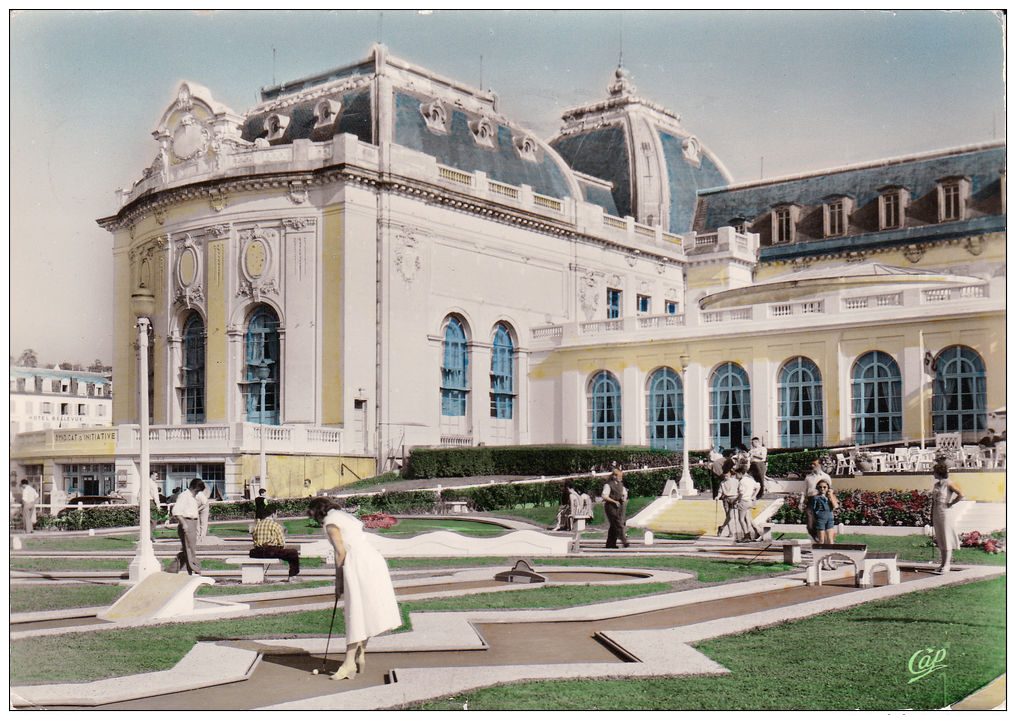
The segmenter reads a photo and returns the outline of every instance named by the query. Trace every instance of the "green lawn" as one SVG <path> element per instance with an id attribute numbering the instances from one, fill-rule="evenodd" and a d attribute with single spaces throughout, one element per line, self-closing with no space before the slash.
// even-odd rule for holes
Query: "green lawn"
<path id="1" fill-rule="evenodd" d="M 125 571 L 128 567 L 128 559 L 106 558 L 72 558 L 50 557 L 15 557 L 10 559 L 10 569 L 15 570 L 44 572 L 61 571 L 97 571 L 116 570 Z"/>
<path id="2" fill-rule="evenodd" d="M 1005 576 L 993 580 L 915 593 L 838 612 L 700 643 L 697 648 L 732 671 L 727 676 L 609 680 L 550 681 L 507 685 L 479 690 L 421 706 L 417 709 L 491 710 L 612 709 L 649 710 L 931 710 L 957 701 L 1006 671 Z M 914 653 L 945 649 L 944 669 L 909 684 L 908 663 Z"/>
<path id="3" fill-rule="evenodd" d="M 870 551 L 899 553 L 901 560 L 939 562 L 939 552 L 931 543 L 931 538 L 920 534 L 901 536 L 891 536 L 856 534 L 845 534 L 837 537 L 837 543 L 863 543 L 868 545 Z M 1005 553 L 989 554 L 982 549 L 962 548 L 954 551 L 953 558 L 954 563 L 961 563 L 1006 566 Z"/>
<path id="4" fill-rule="evenodd" d="M 505 557 L 394 557 L 385 559 L 390 568 L 436 567 L 434 568 L 455 567 L 495 566 L 506 565 L 509 559 Z"/>
<path id="5" fill-rule="evenodd" d="M 556 522 L 556 518 L 558 510 L 558 505 L 538 505 L 536 506 L 503 510 L 495 510 L 489 513 L 503 516 L 527 519 L 534 522 L 548 526 L 553 526 Z M 656 497 L 636 497 L 630 499 L 626 512 L 628 517 L 633 516 L 649 504 L 655 501 Z M 602 503 L 594 503 L 593 518 L 587 522 L 587 526 L 606 527 L 606 522 Z M 627 533 L 641 535 L 643 530 L 639 529 L 630 529 Z"/>
<path id="6" fill-rule="evenodd" d="M 149 627 L 101 632 L 44 636 L 11 642 L 10 651 L 10 684 L 15 685 L 38 683 L 77 682 L 170 668 L 200 639 L 225 639 L 242 636 L 283 637 L 293 634 L 324 634 L 328 632 L 331 608 L 327 607 L 321 610 L 301 613 Z M 548 608 L 622 598 L 667 589 L 666 584 L 638 584 L 618 586 L 566 586 L 508 592 L 504 597 L 477 595 L 404 604 L 401 610 L 434 610 L 504 608 Z M 344 633 L 344 619 L 340 608 L 336 615 L 333 633 Z"/>
<path id="7" fill-rule="evenodd" d="M 103 536 L 89 536 L 83 534 L 70 537 L 29 537 L 23 540 L 25 550 L 44 551 L 94 551 L 135 550 L 137 536 L 131 534 Z"/>
<path id="8" fill-rule="evenodd" d="M 481 537 L 502 535 L 509 532 L 506 528 L 496 524 L 457 519 L 419 519 L 408 518 L 400 520 L 395 526 L 377 530 L 381 534 L 387 536 L 409 536 L 439 530 L 450 530 L 469 536 Z"/>
<path id="9" fill-rule="evenodd" d="M 88 584 L 47 584 L 43 586 L 31 585 L 11 585 L 10 590 L 10 611 L 15 613 L 76 608 L 88 606 L 101 606 L 110 605 L 128 589 L 125 585 Z"/>

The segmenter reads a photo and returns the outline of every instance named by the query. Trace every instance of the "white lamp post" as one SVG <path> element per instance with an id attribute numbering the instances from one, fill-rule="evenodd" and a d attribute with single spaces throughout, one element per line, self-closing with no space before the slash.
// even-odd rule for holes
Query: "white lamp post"
<path id="1" fill-rule="evenodd" d="M 682 475 L 679 484 L 679 491 L 684 496 L 696 495 L 697 493 L 690 473 L 689 460 L 688 430 L 689 420 L 689 412 L 687 408 L 688 400 L 687 401 L 688 391 L 686 377 L 686 373 L 690 360 L 689 355 L 680 355 L 679 359 L 681 368 L 681 376 L 684 393 L 684 426 Z"/>
<path id="2" fill-rule="evenodd" d="M 261 363 L 256 367 L 256 374 L 260 384 L 260 400 L 259 423 L 260 442 L 259 461 L 259 469 L 258 488 L 265 488 L 267 483 L 267 475 L 264 422 L 265 412 L 266 383 L 270 375 L 270 367 L 271 361 L 267 359 L 263 359 Z M 257 496 L 256 492 L 251 496 Z"/>
<path id="3" fill-rule="evenodd" d="M 151 574 L 161 571 L 161 567 L 154 553 L 151 536 L 150 494 L 149 496 L 150 478 L 148 374 L 148 357 L 150 316 L 155 312 L 155 295 L 142 283 L 131 297 L 131 309 L 136 318 L 138 353 L 138 365 L 140 444 L 139 467 L 140 482 L 139 495 L 139 516 L 140 532 L 135 556 L 129 566 L 129 582 L 138 583 Z"/>

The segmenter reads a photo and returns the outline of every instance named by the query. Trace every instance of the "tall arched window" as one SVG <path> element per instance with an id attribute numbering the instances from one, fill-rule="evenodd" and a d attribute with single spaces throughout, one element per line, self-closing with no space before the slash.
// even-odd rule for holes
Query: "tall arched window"
<path id="1" fill-rule="evenodd" d="M 716 369 L 713 374 L 710 392 L 711 433 L 713 444 L 725 449 L 748 444 L 751 436 L 750 399 L 750 388 L 747 373 L 736 363 L 725 363 Z"/>
<path id="2" fill-rule="evenodd" d="M 246 338 L 246 409 L 248 421 L 267 424 L 278 424 L 280 419 L 279 400 L 280 351 L 279 344 L 279 323 L 276 313 L 268 306 L 259 306 L 250 318 Z"/>
<path id="3" fill-rule="evenodd" d="M 620 386 L 616 378 L 608 372 L 599 372 L 590 383 L 588 398 L 588 420 L 590 428 L 590 442 L 594 445 L 615 445 L 621 443 L 621 395 Z"/>
<path id="4" fill-rule="evenodd" d="M 892 357 L 882 351 L 871 351 L 859 357 L 853 369 L 852 386 L 852 409 L 854 425 L 854 438 L 857 444 L 866 444 L 901 440 L 902 430 L 902 382 L 899 367 Z"/>
<path id="5" fill-rule="evenodd" d="M 466 398 L 468 387 L 467 369 L 468 365 L 467 345 L 463 327 L 457 318 L 451 316 L 446 326 L 444 336 L 444 352 L 442 368 L 442 414 L 448 416 L 464 416 L 466 412 Z"/>
<path id="6" fill-rule="evenodd" d="M 650 378 L 647 399 L 647 422 L 650 446 L 663 449 L 678 450 L 683 449 L 684 435 L 684 420 L 683 389 L 681 381 L 677 373 L 669 367 L 664 367 L 655 371 Z"/>
<path id="7" fill-rule="evenodd" d="M 794 357 L 782 368 L 779 378 L 779 415 L 781 447 L 817 447 L 823 445 L 823 414 L 821 373 L 813 361 L 803 357 Z"/>
<path id="8" fill-rule="evenodd" d="M 513 413 L 514 387 L 514 345 L 509 331 L 503 324 L 499 324 L 495 333 L 491 355 L 491 391 L 490 416 L 499 419 L 512 419 Z"/>
<path id="9" fill-rule="evenodd" d="M 203 423 L 205 419 L 205 333 L 203 321 L 197 313 L 192 313 L 185 322 L 183 332 L 183 409 L 186 423 Z"/>
<path id="10" fill-rule="evenodd" d="M 953 345 L 940 352 L 937 362 L 933 400 L 933 429 L 934 433 L 965 432 L 967 439 L 985 431 L 987 423 L 986 396 L 986 379 L 983 361 L 977 352 L 965 346 Z"/>

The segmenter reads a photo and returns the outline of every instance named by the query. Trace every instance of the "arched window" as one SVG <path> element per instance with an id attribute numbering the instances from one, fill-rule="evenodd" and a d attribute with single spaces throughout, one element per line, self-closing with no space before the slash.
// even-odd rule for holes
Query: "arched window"
<path id="1" fill-rule="evenodd" d="M 185 322 L 183 332 L 183 409 L 186 423 L 203 423 L 205 419 L 205 333 L 203 321 L 197 313 L 192 313 Z"/>
<path id="2" fill-rule="evenodd" d="M 738 364 L 726 363 L 717 368 L 713 374 L 710 392 L 711 435 L 713 444 L 725 449 L 748 444 L 751 436 L 750 399 L 750 388 L 747 374 Z"/>
<path id="3" fill-rule="evenodd" d="M 274 311 L 266 306 L 259 306 L 250 319 L 246 336 L 246 403 L 247 420 L 261 424 L 278 424 L 280 419 L 279 400 L 280 351 L 279 342 L 279 321 Z"/>
<path id="4" fill-rule="evenodd" d="M 987 423 L 985 369 L 981 357 L 974 351 L 966 346 L 954 345 L 943 350 L 938 356 L 934 386 L 933 405 L 933 429 L 934 433 L 967 432 L 967 439 L 985 431 Z"/>
<path id="5" fill-rule="evenodd" d="M 599 372 L 591 382 L 588 397 L 588 420 L 590 428 L 590 442 L 594 445 L 615 445 L 621 443 L 621 395 L 620 386 L 616 378 L 606 372 Z"/>
<path id="6" fill-rule="evenodd" d="M 854 425 L 854 438 L 857 444 L 866 444 L 901 440 L 902 430 L 902 382 L 898 365 L 892 357 L 882 351 L 871 351 L 859 357 L 853 369 L 852 386 L 852 409 Z"/>
<path id="7" fill-rule="evenodd" d="M 491 390 L 490 416 L 499 419 L 512 419 L 513 413 L 514 387 L 514 347 L 510 333 L 504 325 L 499 324 L 495 333 L 491 355 Z"/>
<path id="8" fill-rule="evenodd" d="M 444 353 L 442 369 L 442 414 L 448 416 L 464 416 L 466 412 L 466 398 L 468 387 L 467 371 L 468 365 L 467 345 L 463 327 L 457 318 L 451 317 L 446 325 L 444 337 Z"/>
<path id="9" fill-rule="evenodd" d="M 651 447 L 674 450 L 683 450 L 684 433 L 683 390 L 681 381 L 677 373 L 669 367 L 664 367 L 655 371 L 650 378 L 647 399 L 647 423 L 649 435 L 649 443 Z"/>
<path id="10" fill-rule="evenodd" d="M 823 415 L 821 374 L 815 363 L 805 357 L 794 357 L 782 368 L 779 378 L 779 415 L 781 447 L 817 447 L 823 445 Z"/>

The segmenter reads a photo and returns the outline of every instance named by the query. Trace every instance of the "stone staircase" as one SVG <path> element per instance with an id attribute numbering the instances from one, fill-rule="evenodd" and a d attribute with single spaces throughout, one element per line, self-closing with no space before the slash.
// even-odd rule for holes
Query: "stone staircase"
<path id="1" fill-rule="evenodd" d="M 1006 503 L 977 502 L 963 500 L 951 509 L 958 512 L 953 516 L 955 527 L 958 533 L 967 533 L 973 531 L 978 531 L 982 533 L 988 533 L 1006 528 Z"/>
<path id="2" fill-rule="evenodd" d="M 634 517 L 627 520 L 629 526 L 647 529 L 655 532 L 697 535 L 715 534 L 717 529 L 724 522 L 724 510 L 720 503 L 708 497 L 679 499 L 664 496 L 659 498 Z M 758 502 L 751 512 L 753 520 L 761 531 L 763 525 L 779 508 L 783 502 L 782 498 L 764 499 Z"/>

